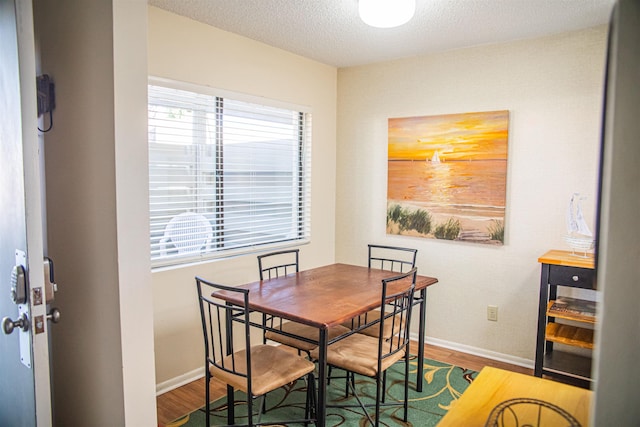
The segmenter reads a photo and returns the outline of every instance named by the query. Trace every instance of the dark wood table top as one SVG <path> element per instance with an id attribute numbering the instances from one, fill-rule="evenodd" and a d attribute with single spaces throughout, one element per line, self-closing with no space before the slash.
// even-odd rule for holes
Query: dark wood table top
<path id="1" fill-rule="evenodd" d="M 328 328 L 342 323 L 381 305 L 382 280 L 398 275 L 398 273 L 359 266 L 343 264 L 333 264 L 288 275 L 238 286 L 240 288 L 249 289 L 249 304 L 251 309 L 320 328 Z M 219 290 L 212 295 L 227 302 L 241 305 L 243 301 L 235 294 Z M 416 292 L 438 282 L 436 278 L 418 275 L 416 281 Z"/>

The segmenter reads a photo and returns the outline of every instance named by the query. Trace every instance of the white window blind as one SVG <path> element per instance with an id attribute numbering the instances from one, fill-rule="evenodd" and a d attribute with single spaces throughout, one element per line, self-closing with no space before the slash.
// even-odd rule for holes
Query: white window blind
<path id="1" fill-rule="evenodd" d="M 212 89 L 166 83 L 156 84 L 153 80 L 148 88 L 149 148 L 149 203 L 151 238 L 151 259 L 154 266 L 194 262 L 202 259 L 233 255 L 272 246 L 300 243 L 310 238 L 310 155 L 311 113 L 302 111 L 247 101 L 240 97 L 219 96 Z"/>

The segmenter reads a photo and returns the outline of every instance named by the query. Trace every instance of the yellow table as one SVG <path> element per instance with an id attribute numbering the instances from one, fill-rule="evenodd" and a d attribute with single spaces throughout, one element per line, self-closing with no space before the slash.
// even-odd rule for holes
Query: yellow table
<path id="1" fill-rule="evenodd" d="M 493 409 L 505 401 L 516 398 L 537 399 L 558 407 L 569 413 L 584 427 L 589 427 L 589 411 L 592 394 L 589 390 L 531 376 L 485 366 L 481 371 L 478 376 L 460 398 L 442 419 L 438 427 L 450 426 L 455 427 L 484 427 Z M 521 426 L 525 421 L 533 425 L 537 425 L 538 408 L 530 405 L 511 406 L 518 412 Z M 543 407 L 542 412 L 542 420 L 557 419 L 557 415 L 547 408 Z M 511 417 L 511 413 L 505 412 L 505 421 Z M 541 425 L 555 425 L 551 422 L 546 424 L 542 421 Z M 534 421 L 522 419 L 534 417 Z M 505 425 L 515 425 L 506 422 Z"/>

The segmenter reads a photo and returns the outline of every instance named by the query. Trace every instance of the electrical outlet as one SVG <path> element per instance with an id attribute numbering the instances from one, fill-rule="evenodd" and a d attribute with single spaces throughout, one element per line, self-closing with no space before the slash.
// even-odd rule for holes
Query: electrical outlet
<path id="1" fill-rule="evenodd" d="M 488 306 L 487 307 L 487 319 L 491 321 L 497 321 L 498 319 L 498 306 L 490 305 Z"/>

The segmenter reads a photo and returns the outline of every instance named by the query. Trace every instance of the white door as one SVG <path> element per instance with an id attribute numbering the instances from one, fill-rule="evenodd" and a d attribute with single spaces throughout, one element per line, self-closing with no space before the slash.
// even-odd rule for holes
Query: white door
<path id="1" fill-rule="evenodd" d="M 0 337 L 0 426 L 51 426 L 51 389 L 50 384 L 47 307 L 52 300 L 54 285 L 45 286 L 43 232 L 42 195 L 37 126 L 35 57 L 32 5 L 30 0 L 0 0 L 0 315 L 3 319 Z"/>

